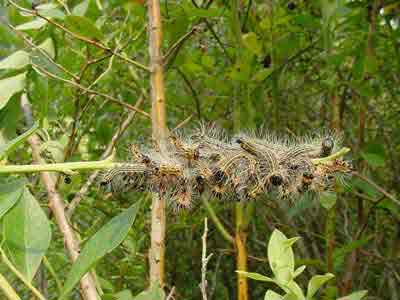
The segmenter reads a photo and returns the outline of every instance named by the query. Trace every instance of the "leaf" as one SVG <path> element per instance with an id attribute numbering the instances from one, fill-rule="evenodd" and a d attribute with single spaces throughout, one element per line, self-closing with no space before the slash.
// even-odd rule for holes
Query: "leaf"
<path id="1" fill-rule="evenodd" d="M 51 238 L 51 233 L 50 224 L 46 215 L 37 201 L 25 186 L 22 196 L 18 202 L 4 217 L 4 244 L 10 257 L 19 271 L 23 273 L 30 282 L 32 280 L 50 244 Z"/>
<path id="2" fill-rule="evenodd" d="M 360 300 L 366 296 L 368 292 L 367 290 L 360 290 L 362 291 L 353 292 L 352 294 L 336 299 L 339 300 Z"/>
<path id="3" fill-rule="evenodd" d="M 260 70 L 252 77 L 252 81 L 260 82 L 264 81 L 268 76 L 270 76 L 273 71 L 273 69 L 271 68 L 265 68 Z"/>
<path id="4" fill-rule="evenodd" d="M 140 201 L 139 201 L 118 215 L 113 218 L 106 224 L 86 243 L 77 259 L 73 265 L 68 275 L 60 297 L 62 300 L 70 292 L 79 281 L 93 266 L 96 262 L 119 245 L 125 238 L 135 219 L 140 206 Z"/>
<path id="5" fill-rule="evenodd" d="M 102 40 L 103 36 L 102 32 L 98 29 L 90 19 L 82 16 L 78 16 L 70 15 L 65 18 L 65 23 L 68 29 L 76 33 L 91 39 Z"/>
<path id="6" fill-rule="evenodd" d="M 254 280 L 268 282 L 274 282 L 275 280 L 271 278 L 257 273 L 242 271 L 236 270 L 237 273 L 244 276 Z"/>
<path id="7" fill-rule="evenodd" d="M 308 284 L 307 293 L 307 300 L 311 300 L 312 298 L 321 286 L 331 279 L 334 278 L 334 275 L 330 273 L 327 273 L 323 275 L 316 275 L 312 277 Z"/>
<path id="8" fill-rule="evenodd" d="M 64 147 L 60 142 L 51 140 L 44 143 L 40 146 L 40 152 L 48 152 L 49 156 L 57 163 L 62 162 L 64 158 Z"/>
<path id="9" fill-rule="evenodd" d="M 375 167 L 383 167 L 385 164 L 385 150 L 383 144 L 370 144 L 361 152 L 361 156 L 367 161 L 370 166 Z"/>
<path id="10" fill-rule="evenodd" d="M 42 50 L 46 51 L 49 56 L 54 59 L 56 54 L 55 49 L 54 43 L 52 39 L 53 38 L 47 38 L 44 42 L 39 45 L 38 48 L 42 49 Z"/>
<path id="11" fill-rule="evenodd" d="M 0 64 L 0 69 L 18 69 L 22 68 L 26 66 L 30 63 L 29 59 L 29 55 L 26 51 L 20 50 L 15 52 L 1 61 Z"/>
<path id="12" fill-rule="evenodd" d="M 320 196 L 320 202 L 321 206 L 327 210 L 331 209 L 336 203 L 337 199 L 337 197 L 336 193 L 330 192 L 322 192 Z"/>
<path id="13" fill-rule="evenodd" d="M 38 5 L 34 8 L 38 11 L 42 11 L 56 8 L 58 7 L 58 4 L 54 3 L 47 3 L 49 4 L 44 4 Z"/>
<path id="14" fill-rule="evenodd" d="M 4 157 L 15 149 L 34 133 L 39 128 L 38 123 L 35 123 L 30 129 L 16 138 L 3 145 L 0 145 L 0 159 L 1 161 Z"/>
<path id="15" fill-rule="evenodd" d="M 258 40 L 257 35 L 253 32 L 248 32 L 250 33 L 243 34 L 242 37 L 243 42 L 245 47 L 258 56 L 260 56 L 262 53 L 262 46 L 260 42 Z"/>
<path id="16" fill-rule="evenodd" d="M 85 0 L 75 6 L 72 10 L 72 15 L 79 16 L 83 16 L 85 15 L 87 11 L 89 6 L 90 0 Z"/>
<path id="17" fill-rule="evenodd" d="M 339 247 L 336 248 L 333 254 L 334 264 L 334 269 L 338 269 L 342 264 L 346 256 L 347 255 L 357 249 L 367 244 L 370 238 L 367 237 L 359 240 L 355 240 L 345 244 L 344 246 L 339 248 Z"/>
<path id="18" fill-rule="evenodd" d="M 17 180 L 3 184 L 0 184 L 0 219 L 14 206 L 21 197 L 23 193 L 25 182 L 25 180 Z"/>
<path id="19" fill-rule="evenodd" d="M 16 27 L 17 30 L 34 30 L 39 29 L 46 25 L 47 23 L 47 21 L 41 18 L 38 18 L 26 23 L 21 24 L 17 26 Z"/>
<path id="20" fill-rule="evenodd" d="M 136 296 L 134 299 L 135 300 L 164 300 L 165 298 L 165 294 L 163 290 L 158 284 L 153 284 L 155 285 L 151 286 L 149 290 L 144 291 Z"/>
<path id="21" fill-rule="evenodd" d="M 279 230 L 275 229 L 272 234 L 268 246 L 268 258 L 271 269 L 276 277 L 277 281 L 285 283 L 290 281 L 293 273 L 294 273 L 294 266 L 295 264 L 293 251 L 291 247 L 291 243 L 292 239 L 288 240 L 285 235 L 281 232 Z"/>
<path id="22" fill-rule="evenodd" d="M 12 96 L 17 93 L 23 90 L 25 86 L 26 73 L 23 73 L 18 75 L 0 80 L 0 110 L 4 108 Z"/>
<path id="23" fill-rule="evenodd" d="M 115 297 L 112 299 L 119 300 L 132 300 L 134 299 L 132 294 L 130 290 L 124 290 L 122 291 L 117 293 L 113 295 Z"/>
<path id="24" fill-rule="evenodd" d="M 298 300 L 304 300 L 305 298 L 302 290 L 298 284 L 293 280 L 292 280 L 287 283 L 288 284 L 283 285 L 279 285 L 289 294 L 293 294 Z"/>
<path id="25" fill-rule="evenodd" d="M 304 265 L 299 267 L 294 271 L 293 275 L 293 279 L 300 275 L 306 268 L 306 266 Z"/>
<path id="26" fill-rule="evenodd" d="M 268 290 L 265 295 L 264 300 L 283 300 L 283 297 L 280 295 L 271 290 Z"/>

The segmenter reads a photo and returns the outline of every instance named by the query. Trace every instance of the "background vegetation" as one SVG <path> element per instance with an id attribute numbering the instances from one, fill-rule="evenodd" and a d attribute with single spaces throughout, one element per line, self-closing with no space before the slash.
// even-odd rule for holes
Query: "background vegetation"
<path id="1" fill-rule="evenodd" d="M 356 290 L 369 289 L 368 299 L 398 299 L 400 282 L 400 152 L 400 1 L 388 0 L 355 1 L 333 0 L 308 1 L 246 0 L 163 0 L 160 4 L 163 27 L 163 54 L 167 124 L 170 129 L 196 127 L 198 121 L 215 122 L 231 132 L 262 127 L 280 135 L 300 136 L 330 129 L 342 132 L 344 145 L 352 147 L 351 158 L 358 173 L 344 185 L 338 184 L 335 195 L 318 199 L 302 198 L 290 203 L 266 196 L 246 205 L 213 201 L 195 204 L 192 210 L 176 214 L 167 209 L 165 290 L 167 295 L 174 287 L 174 299 L 200 299 L 203 219 L 214 211 L 229 235 L 222 235 L 213 221 L 209 220 L 207 248 L 213 255 L 208 264 L 208 299 L 262 299 L 270 283 L 249 282 L 248 297 L 238 295 L 236 277 L 238 244 L 228 238 L 239 237 L 245 246 L 244 256 L 250 271 L 270 275 L 266 256 L 267 240 L 275 227 L 290 237 L 301 236 L 295 247 L 296 264 L 308 266 L 298 280 L 305 283 L 312 275 L 330 272 L 337 276 L 320 295 L 321 299 L 335 299 Z M 128 159 L 127 145 L 131 142 L 150 142 L 152 134 L 148 42 L 149 28 L 145 1 L 92 0 L 61 1 L 1 1 L 0 50 L 0 132 L 1 164 L 18 165 L 41 161 L 54 162 L 98 160 L 107 157 L 115 146 L 119 161 Z M 71 176 L 33 173 L 26 175 L 8 174 L 0 177 L 0 213 L 2 224 L 2 255 L 9 258 L 19 271 L 48 299 L 58 299 L 71 267 L 70 258 L 78 256 L 77 245 L 89 245 L 88 240 L 101 229 L 110 235 L 93 246 L 97 255 L 109 253 L 93 265 L 92 275 L 81 281 L 81 287 L 95 283 L 105 299 L 130 299 L 128 289 L 134 296 L 149 286 L 148 250 L 150 245 L 151 197 L 145 193 L 127 193 L 111 195 L 99 189 L 90 171 Z M 0 271 L 23 300 L 34 297 L 31 290 L 3 262 Z M 26 143 L 9 142 L 30 128 L 35 121 L 39 127 Z M 79 288 L 67 295 L 72 299 L 80 299 Z M 132 214 L 127 217 L 119 213 L 129 207 Z M 103 228 L 115 215 L 118 220 Z M 62 207 L 59 203 L 66 203 L 66 217 Z M 134 225 L 128 232 L 136 213 Z"/>

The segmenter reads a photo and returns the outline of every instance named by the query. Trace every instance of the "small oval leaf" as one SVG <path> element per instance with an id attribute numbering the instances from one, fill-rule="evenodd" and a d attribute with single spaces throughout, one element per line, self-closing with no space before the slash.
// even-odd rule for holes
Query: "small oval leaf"
<path id="1" fill-rule="evenodd" d="M 7 212 L 7 211 L 13 207 L 21 197 L 24 189 L 25 181 L 23 180 L 17 180 L 3 184 L 0 185 L 0 220 Z"/>
<path id="2" fill-rule="evenodd" d="M 5 107 L 8 102 L 13 95 L 23 90 L 25 86 L 25 83 L 26 73 L 23 73 L 18 75 L 0 80 L 0 110 Z"/>
<path id="3" fill-rule="evenodd" d="M 51 233 L 50 224 L 46 215 L 38 202 L 29 191 L 25 186 L 20 201 L 4 216 L 4 247 L 7 251 L 9 256 L 19 271 L 23 273 L 28 281 L 32 280 L 50 244 L 51 238 Z"/>
<path id="4" fill-rule="evenodd" d="M 0 64 L 0 69 L 18 69 L 22 68 L 26 66 L 30 63 L 29 56 L 29 55 L 26 51 L 20 50 L 15 52 L 1 61 Z"/>
<path id="5" fill-rule="evenodd" d="M 331 279 L 334 278 L 334 275 L 330 273 L 326 273 L 328 274 L 320 275 L 316 275 L 312 277 L 308 284 L 307 293 L 307 300 L 313 299 L 312 298 L 321 286 Z"/>

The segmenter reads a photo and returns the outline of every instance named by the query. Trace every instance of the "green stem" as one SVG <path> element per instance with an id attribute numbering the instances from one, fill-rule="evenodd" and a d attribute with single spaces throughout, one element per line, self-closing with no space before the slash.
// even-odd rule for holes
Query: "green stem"
<path id="1" fill-rule="evenodd" d="M 43 263 L 46 268 L 54 279 L 56 283 L 57 288 L 59 292 L 60 294 L 62 290 L 62 285 L 60 280 L 52 266 L 48 260 L 46 256 L 44 256 L 43 259 Z"/>
<path id="2" fill-rule="evenodd" d="M 207 211 L 208 211 L 210 218 L 212 219 L 218 230 L 221 234 L 225 240 L 226 240 L 232 244 L 234 244 L 234 239 L 226 229 L 219 219 L 215 212 L 213 208 L 206 198 L 207 197 L 202 197 L 202 199 Z"/>
<path id="3" fill-rule="evenodd" d="M 1 274 L 0 275 L 0 288 L 6 296 L 8 299 L 13 300 L 21 300 L 21 299 L 16 292 L 9 283 L 5 277 Z"/>
<path id="4" fill-rule="evenodd" d="M 46 300 L 46 298 L 28 281 L 22 273 L 17 270 L 8 258 L 2 248 L 0 248 L 0 251 L 1 257 L 3 261 L 10 270 L 27 286 L 38 299 L 42 300 Z"/>
<path id="5" fill-rule="evenodd" d="M 322 158 L 320 158 L 312 159 L 312 163 L 315 165 L 324 164 L 328 164 L 338 158 L 342 156 L 343 156 L 350 151 L 350 148 L 346 147 L 344 147 L 337 152 L 329 156 Z"/>
<path id="6" fill-rule="evenodd" d="M 74 162 L 47 164 L 18 165 L 12 165 L 0 166 L 0 174 L 5 173 L 20 173 L 43 172 L 59 172 L 64 173 L 70 175 L 74 175 L 76 174 L 75 170 L 87 170 L 104 169 L 108 169 L 124 165 L 127 165 L 123 163 L 116 163 L 111 161 L 111 158 L 107 158 L 107 159 L 99 161 Z"/>

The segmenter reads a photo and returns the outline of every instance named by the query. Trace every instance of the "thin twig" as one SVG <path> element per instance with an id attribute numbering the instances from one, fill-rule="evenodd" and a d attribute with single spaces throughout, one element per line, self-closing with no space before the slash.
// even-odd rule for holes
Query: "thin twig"
<path id="1" fill-rule="evenodd" d="M 62 78 L 56 75 L 49 72 L 40 66 L 36 65 L 37 64 L 32 64 L 33 66 L 50 77 L 57 80 L 64 82 L 72 86 L 79 88 L 88 93 L 102 97 L 108 100 L 109 101 L 137 112 L 149 118 L 150 118 L 150 115 L 146 112 L 137 108 L 132 105 L 119 100 L 116 98 L 107 94 L 102 93 L 92 89 L 90 89 L 80 84 L 67 79 Z"/>
<path id="2" fill-rule="evenodd" d="M 398 200 L 392 195 L 383 188 L 378 185 L 370 179 L 363 175 L 355 171 L 351 173 L 358 177 L 366 182 L 372 186 L 378 191 L 384 195 L 398 205 L 400 205 L 400 201 Z"/>
<path id="3" fill-rule="evenodd" d="M 12 29 L 16 34 L 17 36 L 21 37 L 24 41 L 26 43 L 31 47 L 36 50 L 37 50 L 44 56 L 54 65 L 65 73 L 70 76 L 74 79 L 76 80 L 80 79 L 78 77 L 63 66 L 62 65 L 57 63 L 48 53 L 48 52 L 41 48 L 37 45 L 33 43 L 30 39 L 27 38 L 19 31 L 12 25 L 8 23 L 5 24 Z"/>
<path id="4" fill-rule="evenodd" d="M 99 173 L 99 171 L 96 171 L 91 174 L 86 182 L 75 196 L 68 206 L 66 214 L 70 219 L 75 209 L 79 204 L 83 197 L 88 191 L 91 185 L 93 184 Z M 130 125 L 135 115 L 135 112 L 131 112 L 115 133 L 112 138 L 106 149 L 102 154 L 101 159 L 104 159 L 110 155 L 111 155 L 116 144 L 119 139 Z M 136 103 L 135 107 L 139 107 L 143 101 L 143 96 Z"/>
<path id="5" fill-rule="evenodd" d="M 192 113 L 191 115 L 190 115 L 182 121 L 176 125 L 174 129 L 173 129 L 174 131 L 184 126 L 185 125 L 192 119 L 193 115 Z"/>
<path id="6" fill-rule="evenodd" d="M 207 272 L 207 265 L 213 254 L 212 253 L 207 256 L 207 241 L 208 225 L 207 218 L 205 218 L 204 221 L 204 232 L 202 238 L 202 261 L 201 276 L 201 280 L 200 287 L 202 295 L 203 300 L 207 300 L 207 276 L 206 278 Z"/>
<path id="7" fill-rule="evenodd" d="M 77 33 L 71 31 L 61 24 L 51 19 L 40 14 L 38 11 L 34 10 L 27 9 L 17 4 L 13 0 L 8 0 L 9 4 L 10 3 L 18 9 L 24 12 L 33 16 L 36 16 L 45 20 L 49 23 L 62 30 L 77 39 L 92 45 L 105 51 L 113 53 L 116 56 L 127 62 L 140 68 L 147 71 L 151 70 L 146 66 L 129 58 L 114 50 L 100 42 L 95 40 L 90 39 Z"/>
<path id="8" fill-rule="evenodd" d="M 41 300 L 46 300 L 46 299 L 25 277 L 22 273 L 18 271 L 8 258 L 5 253 L 3 249 L 0 246 L 0 253 L 2 260 L 7 267 L 29 288 L 35 296 Z"/>
<path id="9" fill-rule="evenodd" d="M 3 292 L 9 300 L 22 300 L 7 280 L 0 272 L 0 287 Z"/>
<path id="10" fill-rule="evenodd" d="M 174 299 L 175 290 L 175 286 L 173 286 L 168 295 L 166 298 L 166 300 L 174 300 L 175 298 Z"/>
<path id="11" fill-rule="evenodd" d="M 178 73 L 182 78 L 192 94 L 193 97 L 195 101 L 196 109 L 198 118 L 200 121 L 202 117 L 201 114 L 201 107 L 200 103 L 201 101 L 199 97 L 198 96 L 197 91 L 196 91 L 191 83 L 191 82 L 186 75 L 180 68 L 176 68 L 176 69 Z"/>
<path id="12" fill-rule="evenodd" d="M 177 52 L 182 46 L 186 40 L 187 40 L 195 33 L 199 30 L 199 27 L 197 26 L 193 26 L 190 31 L 189 31 L 186 33 L 181 37 L 167 50 L 165 55 L 163 57 L 163 64 L 164 66 L 168 65 L 169 61 L 173 54 Z"/>
<path id="13" fill-rule="evenodd" d="M 64 201 L 56 190 L 55 181 L 49 172 L 42 172 L 41 177 L 48 195 L 49 203 L 49 207 L 55 217 L 56 223 L 63 236 L 65 245 L 68 253 L 73 263 L 79 255 L 79 242 L 65 215 L 64 206 Z M 82 295 L 85 300 L 97 300 L 98 296 L 92 275 L 88 273 L 80 279 L 80 284 Z M 43 160 L 40 155 L 40 141 L 37 135 L 32 135 L 28 140 L 32 150 L 32 154 L 34 163 L 41 163 Z M 32 111 L 26 95 L 22 95 L 21 100 L 21 105 L 27 125 L 31 125 L 33 122 Z"/>
<path id="14" fill-rule="evenodd" d="M 203 202 L 209 215 L 215 224 L 217 228 L 221 234 L 225 239 L 226 240 L 232 244 L 236 243 L 235 242 L 234 239 L 225 228 L 224 226 L 219 219 L 211 205 L 206 198 L 207 197 L 202 197 Z"/>

